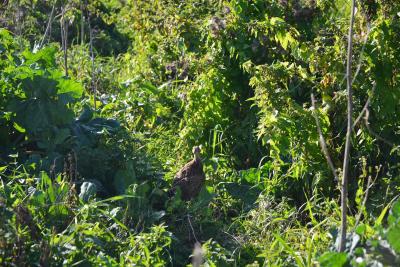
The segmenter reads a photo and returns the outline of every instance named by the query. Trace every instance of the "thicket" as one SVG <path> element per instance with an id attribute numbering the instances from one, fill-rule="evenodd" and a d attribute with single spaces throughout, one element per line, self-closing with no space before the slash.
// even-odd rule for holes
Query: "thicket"
<path id="1" fill-rule="evenodd" d="M 400 191 L 400 46 L 400 3 L 382 0 L 357 1 L 353 40 L 353 84 L 354 119 L 349 173 L 348 232 L 345 252 L 337 252 L 338 233 L 340 225 L 340 186 L 346 131 L 346 58 L 351 1 L 306 0 L 156 1 L 139 0 L 41 1 L 8 0 L 0 5 L 0 104 L 0 264 L 8 266 L 42 265 L 123 266 L 185 266 L 191 262 L 195 242 L 200 242 L 204 266 L 396 266 L 400 264 L 400 203 L 397 199 Z M 207 179 L 205 187 L 196 199 L 186 203 L 167 194 L 175 174 L 191 156 L 191 146 L 200 144 Z M 321 149 L 321 135 L 324 139 L 329 160 Z"/>

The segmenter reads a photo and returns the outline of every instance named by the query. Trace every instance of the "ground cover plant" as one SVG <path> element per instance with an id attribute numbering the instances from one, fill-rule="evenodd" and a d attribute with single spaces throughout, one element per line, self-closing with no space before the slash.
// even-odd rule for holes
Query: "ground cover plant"
<path id="1" fill-rule="evenodd" d="M 281 266 L 400 266 L 400 116 L 400 4 L 394 1 L 377 0 L 359 1 L 296 0 L 158 1 L 137 0 L 39 1 L 7 0 L 0 5 L 0 265 L 11 266 Z M 201 144 L 201 154 L 206 180 L 198 196 L 189 201 L 182 200 L 180 190 L 170 194 L 174 176 L 184 164 L 192 158 L 191 148 Z M 348 202 L 341 205 L 342 183 L 347 175 L 349 183 L 344 195 Z M 344 171 L 345 151 L 349 144 L 348 171 Z M 349 99 L 353 106 L 351 113 L 347 108 Z"/>

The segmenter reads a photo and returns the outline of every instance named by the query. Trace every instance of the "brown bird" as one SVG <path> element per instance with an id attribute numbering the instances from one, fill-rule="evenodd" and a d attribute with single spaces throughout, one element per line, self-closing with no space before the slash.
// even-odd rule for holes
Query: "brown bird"
<path id="1" fill-rule="evenodd" d="M 186 201 L 190 200 L 198 195 L 205 181 L 205 175 L 203 171 L 203 167 L 200 156 L 200 152 L 201 150 L 199 146 L 194 146 L 192 150 L 194 157 L 190 162 L 186 163 L 182 169 L 176 174 L 173 183 L 172 188 L 170 191 L 170 193 L 174 194 L 177 186 L 179 186 L 182 193 L 181 198 Z"/>

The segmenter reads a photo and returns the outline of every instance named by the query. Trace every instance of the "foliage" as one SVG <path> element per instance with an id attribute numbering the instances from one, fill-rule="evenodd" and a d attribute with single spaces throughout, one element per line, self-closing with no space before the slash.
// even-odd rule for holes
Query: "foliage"
<path id="1" fill-rule="evenodd" d="M 125 216 L 123 211 L 124 201 L 133 195 L 122 196 L 101 200 L 93 199 L 87 203 L 80 201 L 76 196 L 75 185 L 62 179 L 60 174 L 53 182 L 45 172 L 38 177 L 33 177 L 23 172 L 14 172 L 14 178 L 0 188 L 1 207 L 0 214 L 2 223 L 0 229 L 0 260 L 3 265 L 19 265 L 28 263 L 32 265 L 38 265 L 49 264 L 53 266 L 76 264 L 93 265 L 118 265 L 162 266 L 170 260 L 167 250 L 171 242 L 171 234 L 164 225 L 153 226 L 146 231 L 138 233 L 133 230 L 129 230 L 123 223 Z M 23 171 L 22 165 L 15 171 Z"/>
<path id="2" fill-rule="evenodd" d="M 319 260 L 322 266 L 347 266 L 344 264 L 349 263 L 353 266 L 369 266 L 373 265 L 388 266 L 395 266 L 399 264 L 400 260 L 398 255 L 399 251 L 399 241 L 398 237 L 400 233 L 399 224 L 399 216 L 398 211 L 400 203 L 399 201 L 394 203 L 388 218 L 388 225 L 385 229 L 378 220 L 375 225 L 363 224 L 358 225 L 355 229 L 355 232 L 351 234 L 346 245 L 346 253 L 331 252 L 327 252 L 322 255 Z M 382 213 L 386 212 L 387 209 L 383 209 Z"/>
<path id="3" fill-rule="evenodd" d="M 133 151 L 134 147 L 116 145 L 129 138 L 116 120 L 100 118 L 94 118 L 93 111 L 90 107 L 83 106 L 81 115 L 75 119 L 73 105 L 79 101 L 83 92 L 82 86 L 77 82 L 62 75 L 55 65 L 55 58 L 56 48 L 52 46 L 33 53 L 26 50 L 19 55 L 18 51 L 8 48 L 3 53 L 6 60 L 2 61 L 5 70 L 2 74 L 2 116 L 0 122 L 5 134 L 0 144 L 3 152 L 2 157 L 6 160 L 7 155 L 15 154 L 18 162 L 24 162 L 26 167 L 36 172 L 43 170 L 56 174 L 66 170 L 66 174 L 70 179 L 77 180 L 78 172 L 82 180 L 94 180 L 98 182 L 99 191 L 106 194 L 115 193 L 124 193 L 130 184 L 137 182 L 136 174 L 151 176 L 151 170 L 139 162 L 134 160 L 139 155 Z M 10 38 L 7 32 L 3 30 L 3 36 Z"/>
<path id="4" fill-rule="evenodd" d="M 344 253 L 334 252 L 340 217 L 338 184 L 320 148 L 320 139 L 314 115 L 318 118 L 334 166 L 340 176 L 346 125 L 345 60 L 349 11 L 348 1 L 307 0 L 157 1 L 136 0 L 44 1 L 9 0 L 0 5 L 0 25 L 6 28 L 0 30 L 0 265 L 185 266 L 199 254 L 204 266 L 395 266 L 399 264 L 399 203 L 397 199 L 400 187 L 399 158 L 399 36 L 399 4 L 381 0 L 361 1 L 356 16 L 354 43 L 354 86 L 355 120 L 350 167 L 349 210 L 347 247 Z M 206 185 L 196 200 L 182 202 L 179 193 L 170 198 L 167 193 L 174 175 L 191 156 L 191 147 L 201 143 Z M 67 36 L 66 54 L 59 43 Z M 310 97 L 313 92 L 317 104 L 313 108 Z"/>

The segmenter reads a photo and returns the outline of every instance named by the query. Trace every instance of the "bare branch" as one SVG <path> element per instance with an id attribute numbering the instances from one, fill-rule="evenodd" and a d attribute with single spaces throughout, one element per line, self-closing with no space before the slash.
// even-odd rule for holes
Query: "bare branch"
<path id="1" fill-rule="evenodd" d="M 352 98 L 353 94 L 352 89 L 352 80 L 351 73 L 352 59 L 353 37 L 353 31 L 355 15 L 355 0 L 352 0 L 351 12 L 349 32 L 348 37 L 347 60 L 346 72 L 347 80 L 347 95 L 348 99 L 347 108 L 347 130 L 346 137 L 344 158 L 343 167 L 343 174 L 341 196 L 341 226 L 339 238 L 339 245 L 338 249 L 341 253 L 344 251 L 346 243 L 347 219 L 347 206 L 348 178 L 350 158 L 351 141 L 351 137 L 353 125 L 352 123 L 353 103 Z"/>
<path id="2" fill-rule="evenodd" d="M 323 135 L 318 116 L 316 113 L 316 108 L 314 95 L 312 92 L 311 97 L 311 101 L 313 109 L 313 113 L 312 113 L 315 119 L 318 132 L 319 136 L 319 141 L 322 151 L 331 170 L 333 175 L 336 182 L 340 181 L 339 180 L 336 169 L 330 156 L 325 139 Z"/>
<path id="3" fill-rule="evenodd" d="M 356 119 L 353 124 L 353 130 L 355 127 L 364 115 L 364 124 L 367 129 L 371 135 L 375 137 L 376 139 L 381 141 L 390 146 L 394 146 L 396 145 L 392 142 L 382 137 L 374 131 L 371 129 L 369 121 L 369 106 L 371 99 L 371 97 L 375 91 L 376 85 L 375 83 L 371 93 L 371 94 L 368 98 L 364 106 L 359 115 Z"/>
<path id="4" fill-rule="evenodd" d="M 364 40 L 363 45 L 361 50 L 360 55 L 357 66 L 357 68 L 354 75 L 352 80 L 352 84 L 354 83 L 361 69 L 363 57 L 363 55 L 367 41 L 371 32 L 371 28 L 369 22 L 367 25 L 367 33 Z"/>
<path id="5" fill-rule="evenodd" d="M 381 141 L 390 146 L 394 146 L 396 145 L 392 142 L 382 137 L 374 131 L 371 128 L 369 124 L 369 111 L 368 106 L 365 112 L 364 123 L 366 127 L 370 134 L 374 136 L 376 139 Z"/>
<path id="6" fill-rule="evenodd" d="M 354 83 L 361 69 L 363 58 L 364 51 L 370 34 L 371 32 L 371 23 L 369 22 L 367 22 L 367 32 L 365 36 L 358 61 L 356 70 L 352 80 L 352 84 Z M 341 81 L 339 87 L 341 87 L 343 83 L 347 78 L 347 72 Z"/>
<path id="7" fill-rule="evenodd" d="M 45 40 L 50 31 L 52 20 L 53 22 L 53 18 L 55 9 L 55 4 L 53 4 L 51 12 L 49 18 L 44 35 L 39 45 L 39 49 L 43 47 Z"/>
<path id="8" fill-rule="evenodd" d="M 354 122 L 352 128 L 354 129 L 355 127 L 358 123 L 364 114 L 367 110 L 370 103 L 370 96 L 369 96 L 364 106 L 359 115 Z"/>
<path id="9" fill-rule="evenodd" d="M 68 33 L 68 23 L 65 17 L 66 9 L 65 7 L 62 7 L 62 14 L 60 22 L 61 30 L 62 48 L 63 48 L 64 56 L 64 62 L 65 72 L 65 76 L 68 76 L 68 72 L 67 55 L 67 49 L 68 39 L 67 41 Z"/>
<path id="10" fill-rule="evenodd" d="M 196 237 L 195 232 L 190 219 L 190 215 L 188 214 L 187 213 L 187 218 L 191 229 L 192 231 L 193 236 L 196 242 L 199 242 L 197 238 Z"/>
<path id="11" fill-rule="evenodd" d="M 353 124 L 353 131 L 355 127 L 356 126 L 363 116 L 367 111 L 371 100 L 371 97 L 374 93 L 376 87 L 376 83 L 374 83 L 371 93 L 368 98 L 359 115 L 356 119 Z"/>
<path id="12" fill-rule="evenodd" d="M 81 13 L 81 31 L 80 35 L 81 41 L 81 45 L 84 45 L 84 32 L 85 34 L 84 27 L 85 18 L 84 11 L 84 5 L 82 1 L 80 5 Z"/>
<path id="13" fill-rule="evenodd" d="M 90 55 L 92 67 L 92 71 L 91 84 L 93 95 L 94 105 L 94 109 L 96 113 L 96 99 L 97 91 L 95 79 L 95 64 L 94 60 L 93 41 L 93 33 L 91 25 L 90 16 L 90 14 L 89 14 L 87 19 L 89 28 L 90 48 Z"/>

